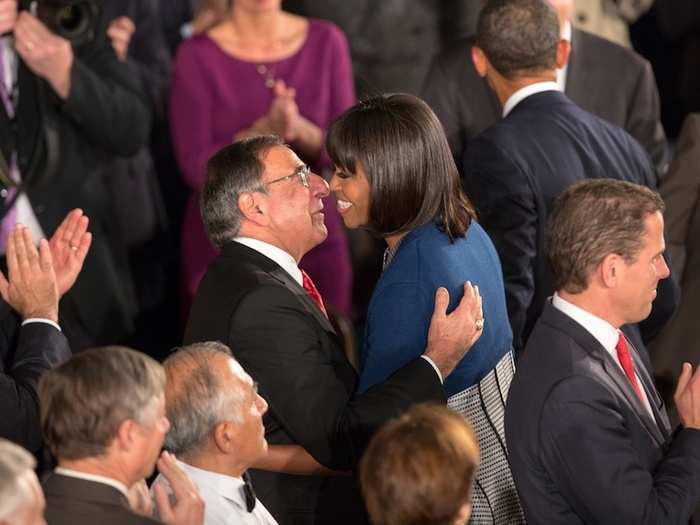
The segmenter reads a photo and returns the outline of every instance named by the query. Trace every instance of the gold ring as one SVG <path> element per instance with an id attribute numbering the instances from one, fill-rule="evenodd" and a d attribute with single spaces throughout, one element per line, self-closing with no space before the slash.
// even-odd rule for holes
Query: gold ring
<path id="1" fill-rule="evenodd" d="M 78 246 L 72 245 L 70 245 L 70 249 L 74 251 L 77 251 L 78 250 Z"/>
<path id="2" fill-rule="evenodd" d="M 475 322 L 475 330 L 479 331 L 483 329 L 484 325 L 484 320 L 482 317 L 481 319 L 477 319 Z"/>
<path id="3" fill-rule="evenodd" d="M 26 47 L 28 51 L 32 51 L 34 47 L 34 44 L 31 42 L 27 42 L 26 45 Z"/>

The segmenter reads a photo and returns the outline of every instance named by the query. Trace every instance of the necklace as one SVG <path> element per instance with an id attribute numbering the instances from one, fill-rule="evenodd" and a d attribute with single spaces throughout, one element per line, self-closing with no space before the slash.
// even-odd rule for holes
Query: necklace
<path id="1" fill-rule="evenodd" d="M 397 241 L 393 248 L 387 246 L 384 252 L 383 256 L 382 267 L 383 272 L 391 262 L 400 246 L 403 239 L 403 237 Z"/>
<path id="2" fill-rule="evenodd" d="M 274 73 L 274 67 L 263 64 L 258 64 L 256 67 L 257 72 L 262 77 L 267 88 L 271 89 L 274 87 L 276 80 Z"/>

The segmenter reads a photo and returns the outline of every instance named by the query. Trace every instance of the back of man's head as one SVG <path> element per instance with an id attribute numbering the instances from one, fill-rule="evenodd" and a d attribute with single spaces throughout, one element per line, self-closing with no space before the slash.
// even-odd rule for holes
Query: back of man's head
<path id="1" fill-rule="evenodd" d="M 0 439 L 0 525 L 44 525 L 46 521 L 43 520 L 44 500 L 43 495 L 34 471 L 35 463 L 33 456 L 19 446 L 4 439 Z"/>
<path id="2" fill-rule="evenodd" d="M 633 263 L 642 247 L 646 231 L 645 220 L 649 215 L 664 211 L 664 203 L 658 193 L 638 184 L 612 179 L 587 179 L 572 185 L 558 197 L 548 217 L 545 235 L 545 251 L 553 272 L 556 289 L 575 294 L 584 291 L 588 286 L 589 275 L 608 254 L 618 254 L 628 263 Z"/>
<path id="3" fill-rule="evenodd" d="M 39 391 L 41 411 L 41 422 L 45 440 L 51 450 L 59 459 L 76 460 L 84 458 L 102 456 L 115 437 L 120 426 L 126 419 L 145 423 L 154 417 L 155 402 L 164 394 L 165 376 L 161 365 L 145 354 L 127 348 L 114 346 L 92 349 L 76 354 L 68 361 L 45 374 L 40 383 Z"/>
<path id="4" fill-rule="evenodd" d="M 166 413 L 171 425 L 165 441 L 165 448 L 183 458 L 204 453 L 217 424 L 223 421 L 242 422 L 242 405 L 246 394 L 240 382 L 226 380 L 226 367 L 234 364 L 239 368 L 227 346 L 218 342 L 204 342 L 190 345 L 179 349 L 165 360 L 164 365 L 167 379 L 166 386 Z"/>
<path id="5" fill-rule="evenodd" d="M 373 438 L 362 459 L 360 467 L 360 478 L 362 491 L 372 522 L 376 525 L 431 525 L 465 523 L 469 517 L 471 489 L 479 462 L 479 453 L 477 441 L 469 424 L 464 417 L 442 406 L 424 404 L 415 406 L 398 418 L 385 424 Z"/>
<path id="6" fill-rule="evenodd" d="M 560 27 L 557 14 L 548 0 L 487 0 L 480 14 L 477 27 L 476 44 L 484 53 L 495 70 L 502 76 L 511 80 L 519 77 L 537 75 L 543 72 L 556 69 L 557 47 L 560 40 Z"/>

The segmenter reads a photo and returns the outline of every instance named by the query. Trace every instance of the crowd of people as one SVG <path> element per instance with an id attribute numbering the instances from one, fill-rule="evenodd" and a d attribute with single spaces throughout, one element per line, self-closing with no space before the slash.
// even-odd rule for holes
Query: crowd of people
<path id="1" fill-rule="evenodd" d="M 690 115 L 676 145 L 667 143 L 654 71 L 637 52 L 582 30 L 582 5 L 571 0 L 482 0 L 473 33 L 434 55 L 419 94 L 377 93 L 356 100 L 351 51 L 343 31 L 331 22 L 283 11 L 281 0 L 90 1 L 65 6 L 0 0 L 0 201 L 0 521 L 0 525 L 81 524 L 467 524 L 688 524 L 700 504 L 700 377 L 694 306 L 698 301 L 697 245 L 700 192 L 696 115 Z M 367 231 L 382 244 L 381 272 L 366 305 L 353 304 L 353 280 L 366 281 L 358 270 L 354 231 Z M 620 17 L 634 18 L 650 6 L 619 2 Z M 664 386 L 671 369 L 677 383 L 672 397 Z"/>

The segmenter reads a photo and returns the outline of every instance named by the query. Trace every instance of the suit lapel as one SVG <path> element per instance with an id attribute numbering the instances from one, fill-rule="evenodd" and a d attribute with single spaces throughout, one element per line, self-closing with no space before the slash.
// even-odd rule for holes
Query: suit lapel
<path id="1" fill-rule="evenodd" d="M 629 380 L 620 367 L 598 341 L 584 328 L 574 320 L 551 305 L 548 301 L 544 307 L 551 324 L 564 331 L 582 348 L 586 351 L 598 366 L 590 366 L 588 370 L 612 391 L 629 407 L 641 424 L 647 431 L 659 447 L 665 442 L 665 438 L 656 422 L 651 417 L 634 390 Z M 635 357 L 635 363 L 640 371 L 646 371 L 635 349 L 633 353 Z"/>
<path id="2" fill-rule="evenodd" d="M 260 253 L 240 243 L 233 241 L 221 248 L 223 253 L 235 258 L 248 260 L 262 271 L 266 273 L 279 282 L 293 294 L 299 301 L 307 312 L 315 318 L 325 331 L 335 334 L 335 331 L 329 321 L 323 314 L 306 292 L 285 270 L 272 260 Z"/>

